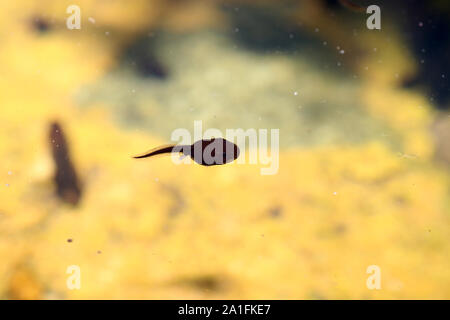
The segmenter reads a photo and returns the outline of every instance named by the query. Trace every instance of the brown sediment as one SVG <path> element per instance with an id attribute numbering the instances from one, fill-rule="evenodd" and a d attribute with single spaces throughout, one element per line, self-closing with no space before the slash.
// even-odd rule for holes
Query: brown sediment
<path id="1" fill-rule="evenodd" d="M 55 166 L 54 182 L 56 186 L 57 196 L 63 201 L 76 206 L 79 202 L 81 197 L 81 189 L 77 175 L 73 164 L 70 158 L 67 141 L 65 137 L 60 124 L 54 121 L 50 126 L 50 132 L 49 137 L 50 141 L 50 145 Z"/>

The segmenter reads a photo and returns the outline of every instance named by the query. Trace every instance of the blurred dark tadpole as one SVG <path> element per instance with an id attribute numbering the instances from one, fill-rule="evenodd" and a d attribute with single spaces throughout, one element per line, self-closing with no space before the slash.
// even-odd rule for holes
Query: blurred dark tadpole
<path id="1" fill-rule="evenodd" d="M 164 67 L 153 57 L 148 57 L 145 59 L 143 59 L 138 62 L 138 70 L 141 75 L 148 77 L 148 76 L 152 76 L 156 78 L 163 79 L 167 76 L 167 73 Z"/>
<path id="2" fill-rule="evenodd" d="M 40 17 L 33 17 L 31 21 L 31 25 L 34 30 L 40 33 L 43 33 L 49 31 L 50 27 L 50 24 L 44 18 Z"/>
<path id="3" fill-rule="evenodd" d="M 50 126 L 49 140 L 53 158 L 55 165 L 55 171 L 54 180 L 58 197 L 63 201 L 72 205 L 76 205 L 79 203 L 81 196 L 81 189 L 74 166 L 70 158 L 67 142 L 63 132 L 61 126 L 58 122 L 53 122 Z"/>
<path id="4" fill-rule="evenodd" d="M 198 290 L 205 291 L 220 291 L 224 290 L 226 285 L 226 281 L 221 276 L 215 275 L 201 275 L 192 277 L 185 278 L 181 278 L 174 281 L 171 283 L 180 286 L 190 287 Z"/>
<path id="5" fill-rule="evenodd" d="M 159 60 L 156 56 L 154 49 L 153 39 L 149 39 L 146 37 L 141 37 L 134 43 L 124 51 L 124 57 L 125 62 L 133 66 L 136 72 L 141 76 L 145 78 L 152 78 L 162 80 L 166 79 L 168 75 L 168 72 L 166 68 Z"/>

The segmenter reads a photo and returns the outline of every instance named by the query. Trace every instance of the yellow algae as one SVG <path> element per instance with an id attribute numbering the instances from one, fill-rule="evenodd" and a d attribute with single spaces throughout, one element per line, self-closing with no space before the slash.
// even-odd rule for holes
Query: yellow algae
<path id="1" fill-rule="evenodd" d="M 32 300 L 39 299 L 41 296 L 43 291 L 42 286 L 34 273 L 31 268 L 25 265 L 20 265 L 14 270 L 9 279 L 8 298 L 16 300 Z"/>
<path id="2" fill-rule="evenodd" d="M 361 30 L 361 37 L 365 40 L 358 43 L 363 49 L 364 53 L 361 59 L 357 59 L 357 67 L 362 77 L 374 84 L 393 87 L 400 85 L 402 80 L 411 76 L 418 70 L 412 53 L 406 46 L 398 44 L 406 43 L 399 32 L 398 28 L 388 22 L 383 24 L 383 33 L 373 32 L 365 28 Z"/>

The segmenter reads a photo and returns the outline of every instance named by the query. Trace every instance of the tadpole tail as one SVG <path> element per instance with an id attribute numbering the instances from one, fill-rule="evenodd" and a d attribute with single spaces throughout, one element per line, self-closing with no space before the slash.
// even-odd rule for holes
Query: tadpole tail
<path id="1" fill-rule="evenodd" d="M 173 152 L 182 152 L 183 150 L 183 146 L 175 145 L 165 145 L 150 150 L 141 155 L 134 156 L 133 158 L 138 159 L 146 158 L 158 155 L 165 154 L 169 154 Z"/>

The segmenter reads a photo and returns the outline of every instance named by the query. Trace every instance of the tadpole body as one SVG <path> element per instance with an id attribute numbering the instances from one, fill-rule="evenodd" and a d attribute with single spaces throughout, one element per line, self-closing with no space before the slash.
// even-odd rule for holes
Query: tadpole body
<path id="1" fill-rule="evenodd" d="M 189 156 L 197 163 L 205 166 L 222 165 L 230 162 L 238 158 L 240 153 L 239 147 L 237 145 L 222 138 L 213 138 L 208 140 L 206 139 L 200 140 L 191 145 L 167 145 L 158 147 L 147 152 L 142 155 L 136 156 L 134 158 L 139 159 L 151 157 L 158 155 L 165 154 L 179 153 L 185 156 Z"/>

